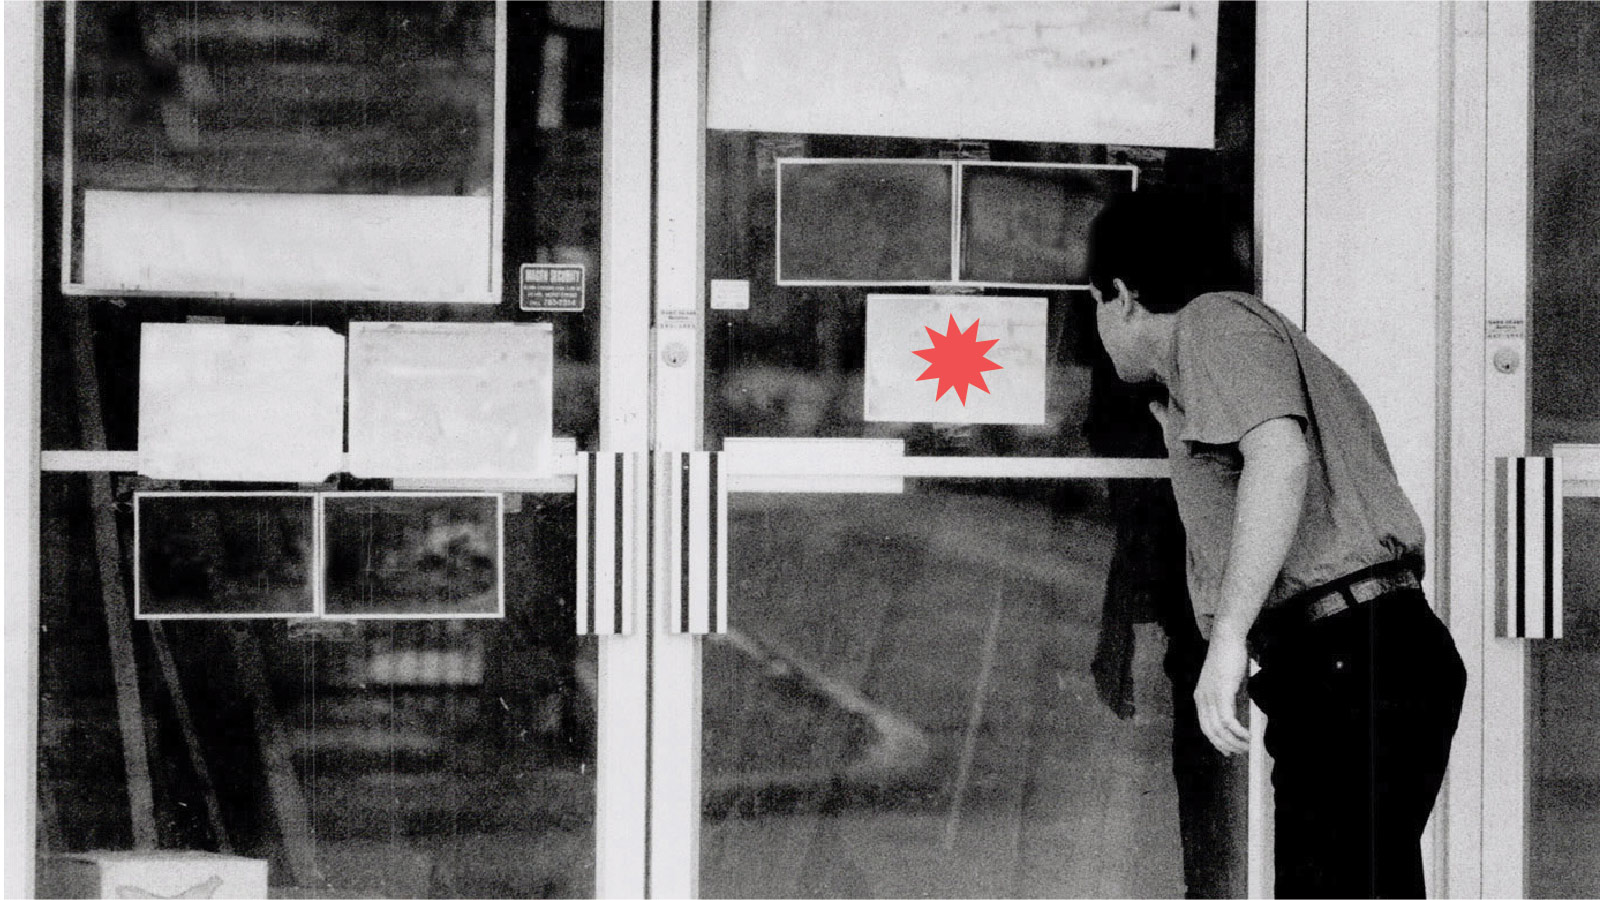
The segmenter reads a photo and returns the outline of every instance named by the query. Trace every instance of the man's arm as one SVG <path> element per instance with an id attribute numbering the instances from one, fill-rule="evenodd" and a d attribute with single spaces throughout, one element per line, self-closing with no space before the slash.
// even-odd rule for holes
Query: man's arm
<path id="1" fill-rule="evenodd" d="M 1235 704 L 1248 661 L 1245 639 L 1282 567 L 1298 529 L 1306 488 L 1309 452 L 1298 420 L 1282 416 L 1260 423 L 1244 435 L 1239 443 L 1243 466 L 1239 482 L 1229 558 L 1220 587 L 1219 605 L 1209 641 L 1209 650 L 1194 694 L 1202 730 L 1217 749 L 1225 755 L 1247 751 L 1249 730 L 1238 721 Z"/>

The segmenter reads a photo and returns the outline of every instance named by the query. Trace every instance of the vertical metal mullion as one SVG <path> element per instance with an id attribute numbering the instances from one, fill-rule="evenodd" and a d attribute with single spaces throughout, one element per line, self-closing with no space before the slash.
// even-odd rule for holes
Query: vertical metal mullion
<path id="1" fill-rule="evenodd" d="M 3 4 L 5 32 L 4 83 L 6 117 L 5 184 L 10 194 L 4 213 L 5 278 L 4 347 L 8 359 L 4 408 L 7 449 L 5 456 L 5 595 L 4 720 L 4 852 L 0 859 L 0 896 L 33 897 L 38 797 L 37 752 L 40 571 L 40 432 L 41 350 L 40 313 L 43 270 L 41 176 L 44 151 L 39 123 L 42 115 L 43 4 Z"/>
<path id="2" fill-rule="evenodd" d="M 1485 342 L 1485 320 L 1475 323 L 1476 356 L 1481 359 L 1484 409 L 1478 470 L 1486 480 L 1492 478 L 1496 458 L 1524 456 L 1528 451 L 1526 363 L 1512 373 L 1500 373 L 1489 361 L 1495 352 L 1509 349 L 1527 360 L 1526 324 L 1528 317 L 1528 201 L 1532 57 L 1532 4 L 1525 2 L 1487 3 L 1485 18 L 1483 217 L 1476 223 L 1483 229 L 1484 315 L 1488 321 L 1522 322 L 1521 334 Z M 1493 620 L 1467 639 L 1481 647 L 1481 708 L 1465 713 L 1481 717 L 1477 733 L 1481 740 L 1480 884 L 1455 886 L 1454 892 L 1488 896 L 1523 896 L 1527 889 L 1528 737 L 1528 642 L 1498 638 Z M 1486 553 L 1482 566 L 1493 566 L 1494 555 Z"/>
<path id="3" fill-rule="evenodd" d="M 654 443 L 656 451 L 693 451 L 701 444 L 704 343 L 704 144 L 707 5 L 703 3 L 655 3 L 659 22 L 655 80 L 656 206 L 654 212 L 656 259 L 656 354 L 653 358 Z M 652 616 L 650 743 L 652 753 L 648 897 L 691 897 L 697 893 L 700 816 L 700 643 L 697 637 L 669 633 L 670 591 L 661 589 L 651 603 Z"/>
<path id="4" fill-rule="evenodd" d="M 1450 60 L 1448 114 L 1450 156 L 1443 176 L 1450 188 L 1447 204 L 1448 242 L 1441 256 L 1448 296 L 1439 363 L 1447 410 L 1444 489 L 1439 492 L 1442 528 L 1436 558 L 1444 559 L 1435 583 L 1442 584 L 1442 613 L 1459 645 L 1468 674 L 1463 713 L 1452 748 L 1452 764 L 1440 800 L 1443 837 L 1441 874 L 1432 889 L 1437 896 L 1482 896 L 1484 761 L 1484 636 L 1497 628 L 1492 604 L 1482 601 L 1497 592 L 1497 519 L 1486 513 L 1500 502 L 1493 463 L 1485 460 L 1486 356 L 1483 346 L 1485 313 L 1487 90 L 1486 3 L 1476 2 L 1449 5 L 1446 59 Z"/>
<path id="5" fill-rule="evenodd" d="M 599 450 L 642 453 L 649 447 L 650 249 L 652 170 L 649 123 L 652 109 L 652 37 L 650 5 L 639 3 L 609 3 L 605 6 L 602 133 L 602 266 L 599 299 L 601 306 Z M 595 839 L 596 843 L 596 897 L 640 897 L 645 895 L 647 766 L 644 753 L 649 686 L 647 615 L 632 635 L 597 637 L 599 654 Z"/>
<path id="6" fill-rule="evenodd" d="M 961 280 L 960 262 L 965 252 L 961 242 L 964 217 L 963 208 L 963 180 L 965 168 L 965 162 L 957 160 L 949 164 L 949 170 L 952 180 L 952 186 L 950 194 L 952 199 L 951 228 L 950 280 L 958 284 Z"/>
<path id="7" fill-rule="evenodd" d="M 74 247 L 73 235 L 75 211 L 75 133 L 76 37 L 77 0 L 68 0 L 64 9 L 65 31 L 65 45 L 63 95 L 63 146 L 61 200 L 62 206 L 60 260 L 61 271 L 60 284 L 65 285 L 72 283 L 72 266 Z"/>
<path id="8" fill-rule="evenodd" d="M 488 291 L 491 297 L 498 299 L 503 294 L 503 234 L 505 195 L 505 161 L 508 49 L 507 44 L 508 14 L 506 0 L 496 0 L 494 8 L 495 35 L 494 50 L 492 188 L 491 192 Z"/>
<path id="9" fill-rule="evenodd" d="M 1307 2 L 1257 5 L 1254 125 L 1254 261 L 1258 292 L 1264 302 L 1302 327 L 1305 323 L 1305 242 L 1308 88 L 1307 28 L 1310 21 Z"/>

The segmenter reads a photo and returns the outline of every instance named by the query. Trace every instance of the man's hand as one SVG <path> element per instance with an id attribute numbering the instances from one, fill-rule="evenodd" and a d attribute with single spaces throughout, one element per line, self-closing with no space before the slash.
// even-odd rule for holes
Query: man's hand
<path id="1" fill-rule="evenodd" d="M 1238 443 L 1244 462 L 1240 476 L 1229 559 L 1221 583 L 1219 603 L 1209 639 L 1209 650 L 1194 694 L 1201 729 L 1215 747 L 1225 755 L 1247 751 L 1249 732 L 1237 719 L 1235 702 L 1249 662 L 1245 639 L 1282 568 L 1297 531 L 1308 478 L 1309 452 L 1299 419 L 1287 416 L 1270 419 L 1249 430 Z"/>
<path id="2" fill-rule="evenodd" d="M 1246 671 L 1248 655 L 1244 638 L 1240 635 L 1213 632 L 1208 651 L 1194 694 L 1200 727 L 1210 742 L 1225 756 L 1246 752 L 1249 747 L 1249 731 L 1238 719 L 1236 713 L 1238 693 Z"/>

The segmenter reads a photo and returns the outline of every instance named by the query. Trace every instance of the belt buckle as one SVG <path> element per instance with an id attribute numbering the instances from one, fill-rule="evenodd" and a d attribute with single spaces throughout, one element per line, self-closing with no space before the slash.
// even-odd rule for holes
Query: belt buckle
<path id="1" fill-rule="evenodd" d="M 1359 604 L 1369 602 L 1390 592 L 1417 586 L 1416 578 L 1408 573 L 1401 572 L 1377 575 L 1349 586 L 1351 598 Z"/>
<path id="2" fill-rule="evenodd" d="M 1376 576 L 1356 583 L 1349 586 L 1348 592 L 1352 607 L 1368 602 L 1388 591 L 1388 578 L 1381 576 Z"/>

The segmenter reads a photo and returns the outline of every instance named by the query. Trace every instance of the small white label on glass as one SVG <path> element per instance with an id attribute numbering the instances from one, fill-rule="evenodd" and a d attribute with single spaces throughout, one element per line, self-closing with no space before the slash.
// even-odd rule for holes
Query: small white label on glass
<path id="1" fill-rule="evenodd" d="M 748 310 L 750 301 L 750 286 L 748 280 L 738 279 L 713 279 L 711 282 L 710 305 L 712 309 L 739 310 Z"/>

